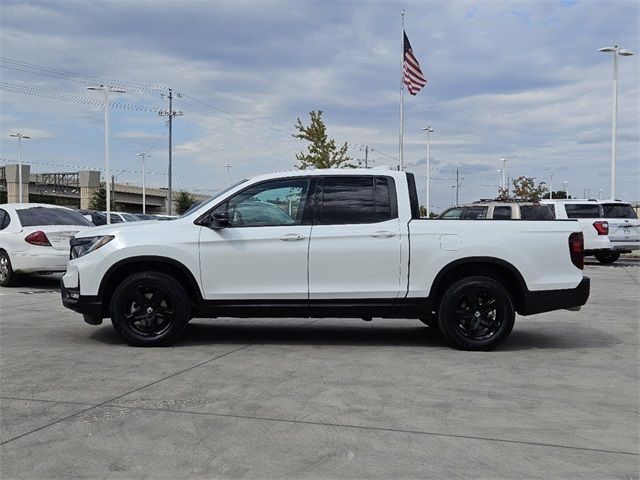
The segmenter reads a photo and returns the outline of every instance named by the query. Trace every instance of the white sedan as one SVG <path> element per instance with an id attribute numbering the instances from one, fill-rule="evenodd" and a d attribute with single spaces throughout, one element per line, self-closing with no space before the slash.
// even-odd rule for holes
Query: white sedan
<path id="1" fill-rule="evenodd" d="M 0 286 L 11 286 L 18 274 L 65 272 L 70 252 L 69 240 L 79 231 L 92 227 L 94 225 L 78 213 L 68 208 L 54 205 L 29 203 L 0 205 Z"/>

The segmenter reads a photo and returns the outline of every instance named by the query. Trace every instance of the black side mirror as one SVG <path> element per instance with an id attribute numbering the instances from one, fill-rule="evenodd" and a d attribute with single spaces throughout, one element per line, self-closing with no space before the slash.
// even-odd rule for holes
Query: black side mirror
<path id="1" fill-rule="evenodd" d="M 220 229 L 230 227 L 229 217 L 228 212 L 224 211 L 218 211 L 220 212 L 215 212 L 211 214 L 210 226 L 215 229 Z"/>

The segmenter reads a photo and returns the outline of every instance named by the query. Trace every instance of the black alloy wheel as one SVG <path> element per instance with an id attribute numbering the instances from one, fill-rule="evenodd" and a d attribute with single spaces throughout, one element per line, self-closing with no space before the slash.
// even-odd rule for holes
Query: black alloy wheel
<path id="1" fill-rule="evenodd" d="M 489 350 L 496 347 L 506 340 L 512 330 L 515 319 L 515 310 L 509 293 L 502 284 L 491 278 L 478 276 L 460 280 L 449 287 L 443 296 L 439 311 L 439 320 L 440 328 L 445 337 L 454 347 L 469 350 Z"/>
<path id="2" fill-rule="evenodd" d="M 116 330 L 129 344 L 137 346 L 165 346 L 177 340 L 183 334 L 189 319 L 189 306 L 188 297 L 183 287 L 173 278 L 165 274 L 157 272 L 143 272 L 131 276 L 126 279 L 117 287 L 111 302 L 111 319 Z"/>

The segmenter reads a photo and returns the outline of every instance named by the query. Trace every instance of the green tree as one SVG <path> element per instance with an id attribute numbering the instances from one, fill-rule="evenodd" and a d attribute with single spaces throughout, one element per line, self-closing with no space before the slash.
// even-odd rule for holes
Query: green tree
<path id="1" fill-rule="evenodd" d="M 500 188 L 497 200 L 516 200 L 532 202 L 536 202 L 542 199 L 548 194 L 548 190 L 544 181 L 536 185 L 535 177 L 529 177 L 521 176 L 511 181 L 513 188 L 512 196 L 506 189 Z"/>
<path id="2" fill-rule="evenodd" d="M 101 183 L 99 188 L 94 192 L 91 199 L 89 203 L 89 209 L 94 210 L 102 211 L 106 211 L 106 191 L 105 184 Z M 111 197 L 111 211 L 115 211 L 115 205 L 114 200 L 112 195 Z"/>
<path id="3" fill-rule="evenodd" d="M 180 215 L 187 211 L 192 205 L 196 200 L 195 196 L 187 191 L 183 190 L 179 191 L 174 199 L 175 209 L 177 214 Z"/>
<path id="4" fill-rule="evenodd" d="M 298 168 L 302 170 L 312 166 L 319 169 L 330 168 L 354 168 L 359 165 L 352 163 L 352 158 L 347 155 L 348 146 L 346 142 L 337 148 L 335 140 L 328 138 L 326 131 L 326 127 L 322 119 L 322 110 L 310 112 L 311 125 L 305 127 L 299 117 L 295 126 L 297 132 L 292 136 L 310 142 L 306 152 L 301 152 L 296 154 L 296 158 L 299 162 Z"/>

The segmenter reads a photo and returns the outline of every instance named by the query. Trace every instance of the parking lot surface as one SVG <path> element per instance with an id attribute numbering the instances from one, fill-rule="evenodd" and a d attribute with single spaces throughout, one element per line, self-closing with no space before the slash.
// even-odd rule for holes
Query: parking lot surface
<path id="1" fill-rule="evenodd" d="M 3 478 L 257 478 L 381 478 L 545 478 L 638 478 L 640 463 L 639 351 L 640 269 L 638 258 L 627 257 L 608 267 L 588 260 L 585 272 L 592 280 L 591 298 L 581 312 L 560 311 L 518 319 L 511 337 L 498 351 L 475 353 L 450 350 L 439 333 L 416 321 L 316 319 L 243 320 L 239 319 L 193 320 L 180 344 L 169 348 L 145 349 L 128 347 L 117 337 L 108 320 L 100 327 L 85 325 L 80 316 L 62 307 L 57 289 L 59 276 L 24 279 L 19 287 L 0 289 L 0 348 L 1 385 L 0 472 Z"/>

